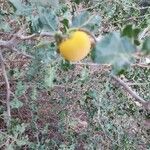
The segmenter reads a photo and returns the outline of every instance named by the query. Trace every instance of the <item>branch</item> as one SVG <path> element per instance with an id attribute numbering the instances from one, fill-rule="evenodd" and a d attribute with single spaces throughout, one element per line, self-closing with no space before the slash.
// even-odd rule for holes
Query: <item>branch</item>
<path id="1" fill-rule="evenodd" d="M 89 66 L 102 67 L 110 67 L 113 65 L 109 64 L 104 64 L 92 63 L 88 63 L 84 62 L 86 63 L 82 62 L 84 63 L 80 62 L 71 62 L 71 64 L 76 65 L 85 66 Z M 131 67 L 135 67 L 148 68 L 149 70 L 150 66 L 150 65 L 142 63 L 138 63 L 136 64 L 131 64 Z"/>
<path id="2" fill-rule="evenodd" d="M 141 104 L 142 104 L 143 107 L 147 109 L 150 109 L 150 105 L 149 107 L 150 103 L 146 101 L 142 98 L 134 91 L 130 88 L 132 87 L 130 87 L 122 80 L 118 77 L 114 75 L 111 75 L 112 79 L 113 79 L 118 83 L 123 86 L 126 91 L 136 100 L 133 100 Z"/>
<path id="3" fill-rule="evenodd" d="M 23 35 L 22 32 L 15 33 L 13 34 L 9 32 L 0 32 L 0 35 L 7 35 L 12 36 L 18 38 L 22 40 L 26 40 L 31 39 L 35 37 L 41 36 L 54 37 L 55 34 L 50 32 L 42 32 L 38 34 L 39 33 L 35 33 L 30 35 Z"/>
<path id="4" fill-rule="evenodd" d="M 29 58 L 34 58 L 34 57 L 25 53 L 20 51 L 15 48 L 15 45 L 17 45 L 17 42 L 13 40 L 6 41 L 0 40 L 0 46 L 5 47 L 13 51 L 19 53 L 17 54 L 21 54 Z M 16 43 L 15 44 L 15 42 L 16 42 Z"/>
<path id="5" fill-rule="evenodd" d="M 40 36 L 44 36 L 53 37 L 55 36 L 55 34 L 50 32 L 42 32 L 41 31 Z M 38 34 L 37 33 L 37 35 L 38 35 Z"/>
<path id="6" fill-rule="evenodd" d="M 22 40 L 25 40 L 30 39 L 36 36 L 36 34 L 28 35 L 29 36 L 19 35 L 19 34 L 15 36 Z"/>
<path id="7" fill-rule="evenodd" d="M 0 41 L 0 46 L 8 48 L 12 47 L 17 44 L 16 43 L 16 42 L 14 38 L 12 39 L 7 41 L 1 40 Z"/>
<path id="8" fill-rule="evenodd" d="M 13 36 L 12 37 L 11 39 L 7 41 L 3 40 L 0 40 L 0 47 L 4 47 L 16 52 L 25 56 L 29 58 L 34 58 L 34 57 L 23 52 L 17 50 L 17 48 L 16 48 L 19 42 L 21 42 L 18 40 L 26 40 L 31 39 L 35 37 L 41 36 L 54 37 L 54 33 L 48 32 L 42 32 L 39 34 L 34 34 L 25 36 L 27 35 L 23 35 L 24 33 L 24 25 L 18 32 L 13 34 L 11 33 L 0 32 L 0 34 L 9 36 Z"/>
<path id="9" fill-rule="evenodd" d="M 0 50 L 0 59 L 2 70 L 3 75 L 5 80 L 7 93 L 6 98 L 7 112 L 8 119 L 7 124 L 7 126 L 9 126 L 11 118 L 10 102 L 10 94 L 11 94 L 9 81 L 7 75 L 5 66 L 4 61 L 3 55 L 2 54 Z"/>
<path id="10" fill-rule="evenodd" d="M 141 40 L 145 37 L 146 33 L 150 30 L 150 26 L 148 26 L 148 27 L 144 29 L 144 30 L 139 36 L 139 40 Z"/>
<path id="11" fill-rule="evenodd" d="M 11 50 L 18 53 L 19 54 L 21 54 L 29 58 L 33 59 L 34 57 L 25 53 L 18 50 L 14 47 L 12 47 Z"/>
<path id="12" fill-rule="evenodd" d="M 146 101 L 135 92 L 133 91 L 131 87 L 130 87 L 122 80 L 116 76 L 112 75 L 111 74 L 112 79 L 113 79 L 118 83 L 123 86 L 126 91 L 136 100 L 133 101 L 140 103 L 145 109 L 150 110 L 150 101 Z M 108 68 L 112 66 L 109 64 L 102 64 L 88 63 L 83 63 L 77 62 L 79 63 L 73 63 L 71 64 L 78 65 L 86 65 L 96 67 L 104 66 L 102 67 Z M 136 64 L 132 64 L 134 65 L 130 65 L 133 66 L 140 66 Z"/>

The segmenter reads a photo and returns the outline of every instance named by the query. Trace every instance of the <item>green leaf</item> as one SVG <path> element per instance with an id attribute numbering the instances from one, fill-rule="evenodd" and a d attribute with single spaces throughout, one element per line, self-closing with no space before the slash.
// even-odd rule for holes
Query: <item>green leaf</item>
<path id="1" fill-rule="evenodd" d="M 126 25 L 123 30 L 122 32 L 122 36 L 126 36 L 130 38 L 132 37 L 132 25 L 130 24 L 128 25 Z"/>
<path id="2" fill-rule="evenodd" d="M 16 133 L 17 131 L 19 134 L 23 134 L 24 133 L 26 128 L 28 125 L 23 123 L 21 124 L 16 125 L 14 129 Z"/>
<path id="3" fill-rule="evenodd" d="M 134 28 L 133 31 L 133 36 L 136 40 L 138 38 L 139 34 L 141 31 L 139 28 Z"/>
<path id="4" fill-rule="evenodd" d="M 47 68 L 46 71 L 45 79 L 44 80 L 46 87 L 52 87 L 53 86 L 53 82 L 55 78 L 55 76 L 56 68 L 54 67 L 49 67 L 51 68 Z"/>
<path id="5" fill-rule="evenodd" d="M 54 12 L 52 10 L 41 7 L 39 7 L 38 12 L 39 14 L 35 16 L 35 15 L 30 17 L 31 25 L 30 23 L 31 31 L 35 32 L 46 31 L 53 31 L 53 32 L 57 30 L 58 28 L 58 19 Z"/>
<path id="6" fill-rule="evenodd" d="M 61 68 L 63 71 L 67 71 L 71 69 L 74 69 L 75 65 L 71 64 L 70 62 L 66 60 L 62 60 L 61 63 Z"/>
<path id="7" fill-rule="evenodd" d="M 47 9 L 48 10 L 44 9 L 41 9 L 40 12 L 39 22 L 41 22 L 43 29 L 49 31 L 56 31 L 57 30 L 57 26 L 58 24 L 57 25 L 58 21 L 57 18 L 54 12 L 50 11 Z"/>
<path id="8" fill-rule="evenodd" d="M 13 6 L 15 9 L 15 13 L 18 15 L 24 15 L 22 16 L 30 15 L 32 12 L 32 7 L 28 5 L 26 5 L 20 0 L 9 0 L 9 1 Z"/>
<path id="9" fill-rule="evenodd" d="M 54 44 L 55 43 L 51 43 L 48 41 L 42 41 L 38 44 L 37 45 L 33 51 L 33 56 L 34 54 L 35 58 L 30 64 L 27 75 L 28 80 L 30 80 L 30 81 L 34 79 L 37 80 L 35 79 L 39 78 L 37 82 L 38 82 L 40 85 L 42 81 L 43 83 L 45 73 L 45 69 L 47 69 L 47 65 L 48 67 L 50 63 L 51 63 L 57 58 L 56 47 Z M 40 87 L 42 87 L 41 85 Z"/>
<path id="10" fill-rule="evenodd" d="M 138 36 L 141 30 L 139 28 L 135 28 L 133 25 L 129 24 L 130 25 L 126 25 L 123 29 L 121 35 L 124 36 L 128 37 L 131 41 L 132 43 L 136 45 L 140 45 L 140 43 L 138 39 Z"/>
<path id="11" fill-rule="evenodd" d="M 21 1 L 19 0 L 9 0 L 9 1 L 13 6 L 15 9 L 15 10 L 19 10 L 24 8 L 23 7 L 22 5 L 23 5 Z"/>
<path id="12" fill-rule="evenodd" d="M 31 91 L 31 96 L 30 96 L 32 100 L 36 100 L 38 95 L 37 90 L 37 89 L 34 85 Z"/>
<path id="13" fill-rule="evenodd" d="M 24 139 L 20 140 L 16 140 L 16 144 L 20 147 L 24 145 L 28 144 L 28 140 L 27 139 Z"/>
<path id="14" fill-rule="evenodd" d="M 21 96 L 25 93 L 26 89 L 26 85 L 21 81 L 20 80 L 17 84 L 15 94 L 16 97 L 20 97 Z"/>
<path id="15" fill-rule="evenodd" d="M 142 50 L 144 53 L 145 54 L 150 54 L 150 37 L 147 37 L 144 41 L 143 43 Z"/>
<path id="16" fill-rule="evenodd" d="M 10 103 L 10 105 L 12 109 L 16 108 L 17 109 L 22 107 L 23 105 L 23 103 L 17 99 L 13 99 Z"/>
<path id="17" fill-rule="evenodd" d="M 51 7 L 53 9 L 57 9 L 59 5 L 59 0 L 29 0 L 33 3 L 38 7 L 41 6 L 45 8 L 47 7 Z"/>
<path id="18" fill-rule="evenodd" d="M 63 27 L 69 28 L 69 20 L 65 18 L 60 22 L 65 26 Z"/>
<path id="19" fill-rule="evenodd" d="M 11 143 L 7 145 L 6 144 L 6 149 L 9 150 L 14 150 L 13 146 L 14 144 L 15 143 Z"/>
<path id="20" fill-rule="evenodd" d="M 77 4 L 80 4 L 83 0 L 75 0 L 73 1 Z"/>
<path id="21" fill-rule="evenodd" d="M 5 32 L 10 32 L 11 28 L 9 24 L 9 23 L 4 21 L 2 16 L 0 14 L 0 30 L 3 30 Z"/>
<path id="22" fill-rule="evenodd" d="M 124 37 L 120 37 L 120 34 L 116 32 L 113 32 L 105 36 L 102 40 L 97 43 L 95 48 L 92 53 L 92 57 L 94 61 L 94 62 L 102 64 L 111 64 L 113 67 L 114 71 L 116 70 L 117 72 L 115 72 L 116 73 L 123 68 L 130 64 L 133 61 L 132 54 L 136 50 L 135 48 L 128 39 L 129 38 Z"/>
<path id="23" fill-rule="evenodd" d="M 35 32 L 39 32 L 41 27 L 39 21 L 39 16 L 31 16 L 29 20 L 29 24 L 30 32 L 33 33 Z"/>
<path id="24" fill-rule="evenodd" d="M 86 82 L 84 81 L 88 80 L 89 75 L 89 71 L 85 66 L 81 72 L 81 76 L 80 79 L 82 82 Z"/>
<path id="25" fill-rule="evenodd" d="M 83 12 L 78 15 L 73 17 L 72 23 L 72 27 L 85 28 L 86 28 L 91 31 L 96 30 L 100 25 L 101 21 L 101 17 L 98 15 L 92 15 L 88 12 L 87 11 Z"/>
<path id="26" fill-rule="evenodd" d="M 73 16 L 72 25 L 74 27 L 84 26 L 89 18 L 89 14 L 86 10 L 85 12 L 83 12 L 80 14 L 76 16 Z"/>
<path id="27" fill-rule="evenodd" d="M 56 60 L 57 55 L 56 51 L 56 47 L 54 45 L 54 48 L 51 44 L 51 43 L 44 41 L 46 42 L 42 41 L 36 46 L 38 47 L 35 47 L 35 53 L 34 53 L 36 60 L 37 60 L 42 63 L 44 64 L 48 64 L 51 63 L 55 58 Z"/>

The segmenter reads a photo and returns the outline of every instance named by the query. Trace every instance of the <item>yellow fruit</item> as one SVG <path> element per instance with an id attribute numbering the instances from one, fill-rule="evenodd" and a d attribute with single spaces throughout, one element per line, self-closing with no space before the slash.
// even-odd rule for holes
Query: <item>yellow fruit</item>
<path id="1" fill-rule="evenodd" d="M 69 38 L 64 41 L 62 41 L 59 45 L 59 51 L 60 53 L 66 60 L 71 61 L 79 61 L 83 59 L 87 56 L 90 51 L 91 45 L 91 41 L 89 35 L 83 31 L 75 31 L 71 33 Z"/>

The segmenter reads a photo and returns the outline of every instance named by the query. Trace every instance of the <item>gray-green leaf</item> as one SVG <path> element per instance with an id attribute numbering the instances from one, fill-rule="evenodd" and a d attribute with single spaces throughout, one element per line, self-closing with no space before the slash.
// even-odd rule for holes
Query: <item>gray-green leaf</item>
<path id="1" fill-rule="evenodd" d="M 105 36 L 102 40 L 97 43 L 95 49 L 94 49 L 92 54 L 94 62 L 102 64 L 111 64 L 115 70 L 119 71 L 120 69 L 125 67 L 133 61 L 132 57 L 132 53 L 135 52 L 136 49 L 135 48 L 128 39 L 127 37 L 121 37 L 119 33 L 115 32 L 113 32 Z M 118 66 L 119 70 L 117 68 Z"/>
<path id="2" fill-rule="evenodd" d="M 101 17 L 98 15 L 92 15 L 88 12 L 87 11 L 80 13 L 80 14 L 73 17 L 72 23 L 72 27 L 84 28 L 88 28 L 87 29 L 92 31 L 99 27 L 101 22 Z"/>
<path id="3" fill-rule="evenodd" d="M 142 50 L 145 54 L 150 54 L 150 37 L 147 37 L 143 43 Z"/>
<path id="4" fill-rule="evenodd" d="M 17 99 L 13 99 L 10 103 L 10 105 L 12 109 L 17 108 L 17 109 L 23 106 L 23 103 Z"/>

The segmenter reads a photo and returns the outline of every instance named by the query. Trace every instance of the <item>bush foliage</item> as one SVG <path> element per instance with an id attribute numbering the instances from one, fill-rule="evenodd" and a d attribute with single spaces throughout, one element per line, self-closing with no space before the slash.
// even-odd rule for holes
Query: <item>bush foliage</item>
<path id="1" fill-rule="evenodd" d="M 0 19 L 0 62 L 1 62 L 0 75 L 0 149 L 13 150 L 21 149 L 58 150 L 97 150 L 101 149 L 128 150 L 133 149 L 146 150 L 150 149 L 150 106 L 149 102 L 150 98 L 150 68 L 149 64 L 150 44 L 150 5 L 149 1 L 125 0 L 104 0 L 72 0 L 68 1 L 50 0 L 1 0 Z M 88 57 L 80 62 L 69 62 L 63 59 L 59 54 L 57 44 L 56 35 L 66 33 L 72 28 L 78 30 L 84 30 L 89 33 L 96 41 Z"/>

